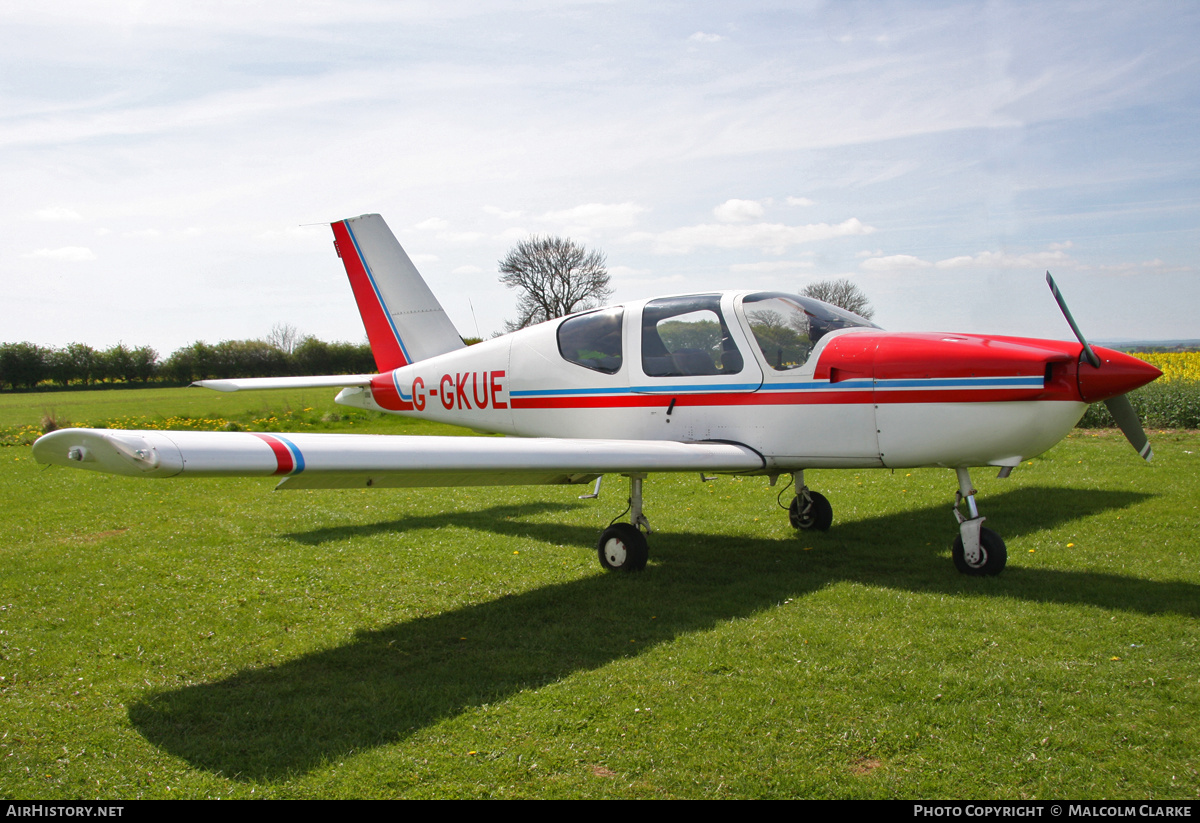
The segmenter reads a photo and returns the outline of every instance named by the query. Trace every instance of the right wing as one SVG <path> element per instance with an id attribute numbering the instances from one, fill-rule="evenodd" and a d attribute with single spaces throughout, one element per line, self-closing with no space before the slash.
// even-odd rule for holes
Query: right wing
<path id="1" fill-rule="evenodd" d="M 735 443 L 535 438 L 372 435 L 297 433 L 293 434 L 132 430 L 65 429 L 39 437 L 32 449 L 37 462 L 132 476 L 152 477 L 195 476 L 284 476 L 278 488 L 289 489 L 554 484 L 584 483 L 606 473 L 697 472 L 754 473 L 764 468 L 763 456 L 748 447 Z"/>

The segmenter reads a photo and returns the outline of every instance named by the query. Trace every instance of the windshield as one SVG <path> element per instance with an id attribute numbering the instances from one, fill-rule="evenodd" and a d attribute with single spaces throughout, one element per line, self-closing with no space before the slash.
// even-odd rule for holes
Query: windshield
<path id="1" fill-rule="evenodd" d="M 843 328 L 880 328 L 864 318 L 818 300 L 787 293 L 762 292 L 746 296 L 742 300 L 743 311 L 754 338 L 767 363 L 775 370 L 782 371 L 798 368 L 806 362 L 815 344 L 827 333 Z"/>

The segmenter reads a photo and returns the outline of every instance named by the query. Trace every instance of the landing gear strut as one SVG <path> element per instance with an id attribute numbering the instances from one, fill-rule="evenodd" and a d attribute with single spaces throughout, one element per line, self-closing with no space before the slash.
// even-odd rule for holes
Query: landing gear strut
<path id="1" fill-rule="evenodd" d="M 952 544 L 952 558 L 956 567 L 961 573 L 974 576 L 990 576 L 999 574 L 1006 565 L 1007 551 L 1004 542 L 994 531 L 981 527 L 985 518 L 979 515 L 975 500 L 976 491 L 972 486 L 968 469 L 959 467 L 956 471 L 960 486 L 955 497 L 954 514 L 960 525 L 960 534 Z M 966 500 L 969 518 L 961 512 L 961 503 Z"/>
<path id="2" fill-rule="evenodd" d="M 630 494 L 629 501 L 630 523 L 612 523 L 601 534 L 597 547 L 600 563 L 606 570 L 634 572 L 643 570 L 648 560 L 648 546 L 645 535 L 651 532 L 650 525 L 642 510 L 642 485 L 645 475 L 641 474 L 630 475 Z"/>
<path id="3" fill-rule="evenodd" d="M 789 519 L 794 529 L 827 531 L 832 523 L 832 507 L 826 497 L 820 493 L 811 491 L 804 482 L 803 470 L 793 472 L 795 495 L 788 508 Z"/>

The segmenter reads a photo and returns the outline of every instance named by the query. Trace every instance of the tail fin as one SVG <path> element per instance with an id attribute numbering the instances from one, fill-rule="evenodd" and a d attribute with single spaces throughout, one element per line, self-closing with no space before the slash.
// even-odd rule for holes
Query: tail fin
<path id="1" fill-rule="evenodd" d="M 380 215 L 369 214 L 332 223 L 335 245 L 346 269 L 378 369 L 383 372 L 463 347 L 462 339 L 439 303 Z"/>

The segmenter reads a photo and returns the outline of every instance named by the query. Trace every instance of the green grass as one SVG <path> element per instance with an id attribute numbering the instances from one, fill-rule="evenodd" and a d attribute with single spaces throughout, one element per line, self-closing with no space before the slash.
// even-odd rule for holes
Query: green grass
<path id="1" fill-rule="evenodd" d="M 962 578 L 950 564 L 952 472 L 810 471 L 808 480 L 834 503 L 832 531 L 796 537 L 765 480 L 653 475 L 646 485 L 647 512 L 654 526 L 649 567 L 642 575 L 604 574 L 593 546 L 601 527 L 624 508 L 625 483 L 608 477 L 600 500 L 581 502 L 571 488 L 272 492 L 265 480 L 145 481 L 39 467 L 25 445 L 0 448 L 0 526 L 0 796 L 8 798 L 263 797 L 732 797 L 1197 798 L 1200 794 L 1200 481 L 1200 434 L 1151 432 L 1156 462 L 1144 466 L 1118 434 L 1079 433 L 1002 481 L 977 470 L 981 510 L 1009 544 L 1010 567 L 996 579 Z M 266 399 L 178 390 L 191 406 L 162 406 L 162 417 L 332 409 L 327 397 Z M 131 407 L 81 394 L 79 421 L 147 413 L 145 399 L 130 391 Z M 330 424 L 335 431 L 444 431 L 369 416 Z M 4 407 L 4 425 L 19 425 L 43 412 Z"/>

